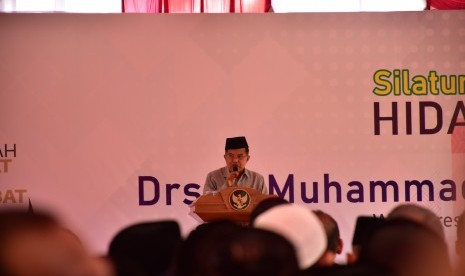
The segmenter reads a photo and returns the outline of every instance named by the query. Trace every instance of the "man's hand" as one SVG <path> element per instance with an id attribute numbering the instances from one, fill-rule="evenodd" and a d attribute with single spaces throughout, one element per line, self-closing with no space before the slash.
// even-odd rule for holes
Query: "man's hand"
<path id="1" fill-rule="evenodd" d="M 238 177 L 239 173 L 238 171 L 232 171 L 234 172 L 230 172 L 229 177 L 227 179 L 227 185 L 228 187 L 232 187 L 236 178 Z"/>

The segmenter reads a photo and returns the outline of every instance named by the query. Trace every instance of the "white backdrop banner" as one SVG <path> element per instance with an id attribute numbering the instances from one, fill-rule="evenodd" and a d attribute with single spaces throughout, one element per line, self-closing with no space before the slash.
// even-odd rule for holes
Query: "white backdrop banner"
<path id="1" fill-rule="evenodd" d="M 428 12 L 308 14 L 155 15 L 0 14 L 0 31 L 0 208 L 11 206 L 45 208 L 53 211 L 87 241 L 95 252 L 105 252 L 109 241 L 118 230 L 129 224 L 147 220 L 176 219 L 186 234 L 199 223 L 189 215 L 188 205 L 200 196 L 207 173 L 224 165 L 224 145 L 226 137 L 246 135 L 250 146 L 249 168 L 264 175 L 269 191 L 292 202 L 328 212 L 338 221 L 348 251 L 357 215 L 386 215 L 397 203 L 410 202 L 427 206 L 437 213 L 446 230 L 447 239 L 454 241 L 457 215 L 462 211 L 465 193 L 465 11 L 428 11 Z"/>

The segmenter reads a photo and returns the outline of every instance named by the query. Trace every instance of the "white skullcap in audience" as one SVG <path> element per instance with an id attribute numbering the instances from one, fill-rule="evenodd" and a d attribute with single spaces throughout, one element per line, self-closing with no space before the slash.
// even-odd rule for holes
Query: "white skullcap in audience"
<path id="1" fill-rule="evenodd" d="M 253 227 L 259 228 L 274 232 L 283 236 L 294 245 L 300 269 L 307 269 L 318 261 L 325 251 L 327 244 L 327 237 L 323 226 L 317 216 L 310 210 L 302 206 L 286 204 L 277 206 L 270 209 L 258 216 L 255 221 Z"/>

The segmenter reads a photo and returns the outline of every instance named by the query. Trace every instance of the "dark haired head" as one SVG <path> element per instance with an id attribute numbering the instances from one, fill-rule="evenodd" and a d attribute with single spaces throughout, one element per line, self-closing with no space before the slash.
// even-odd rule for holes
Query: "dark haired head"
<path id="1" fill-rule="evenodd" d="M 214 261 L 213 257 L 218 250 L 219 246 L 227 236 L 235 234 L 240 231 L 242 227 L 231 221 L 216 221 L 214 222 L 206 223 L 200 225 L 190 233 L 179 249 L 175 258 L 173 269 L 176 276 L 196 276 L 211 275 Z"/>
<path id="2" fill-rule="evenodd" d="M 328 240 L 327 250 L 339 254 L 340 236 L 339 228 L 337 223 L 333 217 L 326 213 L 320 210 L 319 210 L 314 211 L 314 212 L 323 224 Z"/>
<path id="3" fill-rule="evenodd" d="M 132 270 L 128 268 L 138 267 L 140 271 L 149 275 L 162 275 L 168 271 L 171 265 L 174 254 L 182 239 L 178 224 L 174 221 L 157 221 L 138 224 L 130 226 L 120 231 L 113 239 L 110 244 L 108 254 L 115 264 L 118 270 Z"/>
<path id="4" fill-rule="evenodd" d="M 280 235 L 265 230 L 250 228 L 243 228 L 236 234 L 227 236 L 220 247 L 217 253 L 217 261 L 215 265 L 217 269 L 218 275 L 229 276 L 243 275 L 248 276 L 260 276 L 264 275 L 271 276 L 282 276 L 295 275 L 299 270 L 295 250 L 292 244 Z"/>

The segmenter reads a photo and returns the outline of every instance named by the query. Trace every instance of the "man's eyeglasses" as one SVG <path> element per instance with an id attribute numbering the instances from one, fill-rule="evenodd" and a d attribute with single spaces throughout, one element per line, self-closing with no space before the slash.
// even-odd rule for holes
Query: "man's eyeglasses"
<path id="1" fill-rule="evenodd" d="M 247 155 L 240 154 L 236 156 L 237 155 L 231 154 L 225 154 L 225 158 L 228 160 L 233 160 L 237 158 L 239 160 L 243 160 L 249 156 Z"/>

